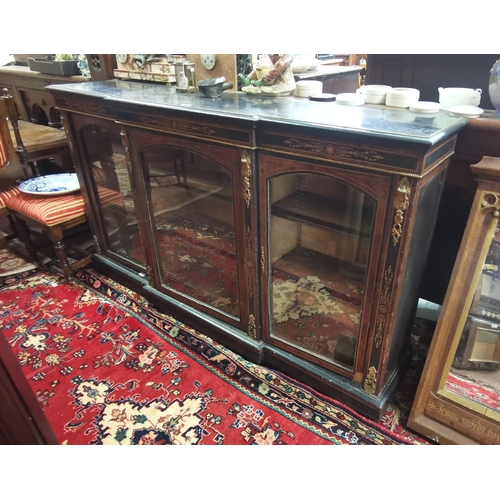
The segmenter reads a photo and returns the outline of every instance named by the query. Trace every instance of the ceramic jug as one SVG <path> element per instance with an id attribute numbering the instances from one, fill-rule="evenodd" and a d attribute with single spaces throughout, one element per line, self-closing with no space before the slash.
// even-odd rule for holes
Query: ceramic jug
<path id="1" fill-rule="evenodd" d="M 490 70 L 489 89 L 489 95 L 492 103 L 496 111 L 498 116 L 500 116 L 500 59 L 498 59 Z"/>
<path id="2" fill-rule="evenodd" d="M 460 106 L 464 105 L 471 106 L 479 106 L 481 97 L 482 89 L 477 89 L 453 87 L 445 88 L 440 87 L 438 90 L 439 92 L 439 101 L 442 110 L 446 110 L 453 106 Z"/>

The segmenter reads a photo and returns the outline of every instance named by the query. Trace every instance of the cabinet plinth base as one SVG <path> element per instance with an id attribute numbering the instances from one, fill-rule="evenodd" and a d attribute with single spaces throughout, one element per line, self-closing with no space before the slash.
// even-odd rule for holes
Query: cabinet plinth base
<path id="1" fill-rule="evenodd" d="M 405 363 L 400 364 L 398 369 L 394 371 L 390 379 L 386 384 L 383 390 L 377 397 L 367 393 L 356 383 L 343 376 L 327 370 L 279 349 L 266 345 L 264 349 L 264 357 L 263 364 L 268 367 L 279 371 L 295 379 L 295 383 L 299 380 L 317 391 L 340 402 L 364 416 L 375 421 L 379 421 L 391 399 L 401 378 Z"/>

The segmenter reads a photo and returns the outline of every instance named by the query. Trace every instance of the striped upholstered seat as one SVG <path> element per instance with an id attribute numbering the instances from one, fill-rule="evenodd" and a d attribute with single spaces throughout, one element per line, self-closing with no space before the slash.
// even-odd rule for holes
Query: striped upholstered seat
<path id="1" fill-rule="evenodd" d="M 42 196 L 23 193 L 20 193 L 15 196 L 8 197 L 5 202 L 9 209 L 23 215 L 27 218 L 49 227 L 60 225 L 85 216 L 85 211 L 83 198 L 80 193 L 46 197 Z M 98 189 L 102 206 L 116 205 L 123 206 L 123 196 L 118 192 L 99 186 Z"/>
<path id="2" fill-rule="evenodd" d="M 6 208 L 7 204 L 6 205 L 7 200 L 12 198 L 16 196 L 21 193 L 20 192 L 16 185 L 15 187 L 9 188 L 5 190 L 0 190 L 0 210 Z"/>
<path id="3" fill-rule="evenodd" d="M 31 240 L 29 233 L 29 225 L 35 225 L 42 229 L 48 236 L 51 241 L 60 266 L 65 275 L 69 276 L 73 270 L 84 265 L 90 261 L 90 256 L 70 264 L 66 255 L 63 231 L 87 222 L 82 193 L 48 196 L 42 196 L 19 192 L 14 196 L 5 196 L 4 201 L 9 212 L 13 217 L 20 236 L 28 251 L 31 260 L 37 261 L 37 250 Z M 100 186 L 98 186 L 98 192 L 102 207 L 109 207 L 115 214 L 118 224 L 126 222 L 123 216 L 124 206 L 122 193 Z"/>

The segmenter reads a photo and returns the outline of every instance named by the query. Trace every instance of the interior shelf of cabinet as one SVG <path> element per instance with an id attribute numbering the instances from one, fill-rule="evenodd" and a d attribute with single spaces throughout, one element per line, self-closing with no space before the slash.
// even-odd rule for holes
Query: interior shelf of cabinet
<path id="1" fill-rule="evenodd" d="M 371 222 L 373 219 L 372 211 L 364 207 L 359 223 L 360 225 L 355 224 L 355 217 L 350 217 L 346 212 L 346 206 L 345 201 L 336 201 L 329 197 L 326 197 L 304 191 L 296 191 L 296 192 L 272 204 L 271 213 L 272 215 L 286 219 L 308 224 L 323 229 L 340 232 L 351 235 L 367 242 L 371 239 Z"/>

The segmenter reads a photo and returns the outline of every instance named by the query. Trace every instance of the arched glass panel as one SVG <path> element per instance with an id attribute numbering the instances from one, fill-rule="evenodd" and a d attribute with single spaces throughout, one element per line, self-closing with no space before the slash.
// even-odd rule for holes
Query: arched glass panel
<path id="1" fill-rule="evenodd" d="M 270 231 L 269 236 L 271 267 L 270 293 L 271 301 L 271 335 L 313 355 L 352 368 L 354 364 L 356 347 L 360 329 L 361 311 L 374 223 L 375 202 L 359 190 L 348 184 L 322 175 L 310 173 L 294 173 L 275 177 L 270 180 Z"/>
<path id="2" fill-rule="evenodd" d="M 183 148 L 167 145 L 148 147 L 140 153 L 150 208 L 153 214 L 154 227 L 162 281 L 165 286 L 234 317 L 239 317 L 239 303 L 235 229 L 233 203 L 233 186 L 232 175 L 229 170 L 210 158 Z"/>

